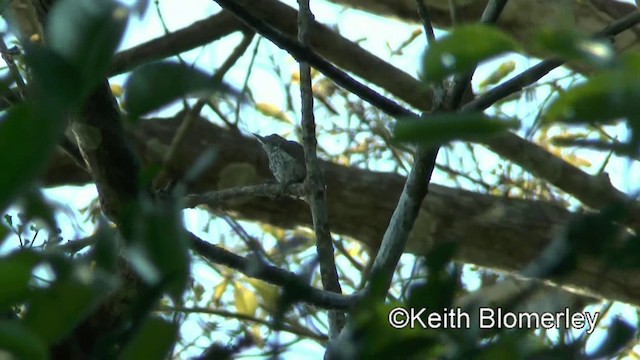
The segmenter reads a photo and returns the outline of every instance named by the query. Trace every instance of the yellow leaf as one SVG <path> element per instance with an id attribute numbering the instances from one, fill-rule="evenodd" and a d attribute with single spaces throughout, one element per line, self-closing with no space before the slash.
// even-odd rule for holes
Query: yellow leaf
<path id="1" fill-rule="evenodd" d="M 337 89 L 337 85 L 330 79 L 324 78 L 317 81 L 313 86 L 313 91 L 314 95 L 318 95 L 326 97 L 329 97 L 333 95 Z"/>
<path id="2" fill-rule="evenodd" d="M 284 229 L 266 224 L 263 224 L 261 227 L 264 232 L 269 234 L 275 238 L 279 240 L 283 238 L 284 238 L 285 233 Z"/>
<path id="3" fill-rule="evenodd" d="M 289 124 L 293 124 L 291 120 L 285 112 L 280 109 L 277 105 L 269 103 L 260 102 L 255 105 L 257 110 L 264 115 L 280 121 L 285 122 Z"/>
<path id="4" fill-rule="evenodd" d="M 120 97 L 122 96 L 124 91 L 122 86 L 118 84 L 110 84 L 110 88 L 112 93 L 115 97 Z"/>
<path id="5" fill-rule="evenodd" d="M 291 82 L 294 84 L 298 84 L 300 81 L 300 74 L 298 70 L 295 70 L 291 75 Z"/>
<path id="6" fill-rule="evenodd" d="M 212 302 L 216 304 L 219 303 L 219 302 L 227 287 L 229 283 L 230 282 L 226 279 L 219 284 L 214 288 L 214 293 L 212 297 Z"/>
<path id="7" fill-rule="evenodd" d="M 279 288 L 273 285 L 267 283 L 258 279 L 248 278 L 247 281 L 256 291 L 262 299 L 262 304 L 265 309 L 271 311 L 275 310 L 277 306 L 279 295 Z"/>
<path id="8" fill-rule="evenodd" d="M 497 69 L 496 69 L 486 78 L 478 85 L 482 88 L 486 87 L 486 86 L 495 84 L 507 77 L 510 73 L 514 71 L 516 67 L 516 63 L 512 60 L 509 60 L 501 64 Z"/>
<path id="9" fill-rule="evenodd" d="M 362 252 L 362 248 L 359 244 L 353 243 L 347 251 L 347 252 L 352 258 L 356 259 L 360 258 L 360 256 Z"/>
<path id="10" fill-rule="evenodd" d="M 588 160 L 584 158 L 578 156 L 574 154 L 569 154 L 565 156 L 565 160 L 566 160 L 573 165 L 577 167 L 591 167 L 592 163 Z"/>
<path id="11" fill-rule="evenodd" d="M 350 159 L 350 157 L 340 154 L 337 159 L 336 162 L 341 165 L 348 166 L 351 164 Z"/>
<path id="12" fill-rule="evenodd" d="M 254 344 L 259 348 L 263 348 L 265 344 L 265 342 L 261 332 L 261 326 L 259 325 L 252 325 L 251 330 L 252 340 L 254 340 Z"/>
<path id="13" fill-rule="evenodd" d="M 250 316 L 254 316 L 257 309 L 258 305 L 257 299 L 254 293 L 236 281 L 235 286 L 234 296 L 235 300 L 235 305 L 237 312 L 241 314 Z"/>
<path id="14" fill-rule="evenodd" d="M 298 84 L 300 81 L 300 74 L 298 70 L 295 71 L 291 73 L 291 80 L 292 84 Z M 316 78 L 319 74 L 319 73 L 316 69 L 312 67 L 310 73 L 312 79 Z"/>

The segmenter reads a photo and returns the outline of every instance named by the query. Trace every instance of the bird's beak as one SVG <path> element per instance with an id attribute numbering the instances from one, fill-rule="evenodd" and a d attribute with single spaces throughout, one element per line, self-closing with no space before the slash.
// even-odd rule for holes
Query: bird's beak
<path id="1" fill-rule="evenodd" d="M 264 137 L 261 136 L 257 134 L 253 133 L 252 134 L 262 143 L 264 143 Z"/>

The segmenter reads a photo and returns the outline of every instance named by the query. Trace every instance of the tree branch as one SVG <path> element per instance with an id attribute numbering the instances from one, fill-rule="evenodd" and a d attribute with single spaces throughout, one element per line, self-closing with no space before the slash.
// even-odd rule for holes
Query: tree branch
<path id="1" fill-rule="evenodd" d="M 307 194 L 316 236 L 316 246 L 320 265 L 321 279 L 324 289 L 338 294 L 342 293 L 335 261 L 333 243 L 331 235 L 326 202 L 326 188 L 316 151 L 317 145 L 315 130 L 314 108 L 312 84 L 310 66 L 305 62 L 299 62 L 301 100 L 303 143 L 307 174 L 306 178 Z M 305 47 L 309 47 L 310 28 L 314 18 L 309 5 L 309 0 L 298 0 L 299 6 L 298 27 L 298 42 Z M 337 311 L 329 311 L 329 333 L 330 339 L 338 336 L 346 321 L 345 314 Z"/>
<path id="2" fill-rule="evenodd" d="M 206 259 L 214 263 L 226 266 L 239 271 L 247 276 L 265 281 L 266 282 L 286 288 L 292 289 L 298 300 L 302 301 L 327 309 L 337 309 L 346 310 L 353 304 L 354 296 L 346 296 L 327 291 L 317 289 L 305 283 L 301 278 L 294 274 L 271 265 L 262 263 L 256 259 L 248 259 L 232 253 L 222 248 L 207 242 L 203 240 L 191 233 L 188 234 L 193 250 Z"/>

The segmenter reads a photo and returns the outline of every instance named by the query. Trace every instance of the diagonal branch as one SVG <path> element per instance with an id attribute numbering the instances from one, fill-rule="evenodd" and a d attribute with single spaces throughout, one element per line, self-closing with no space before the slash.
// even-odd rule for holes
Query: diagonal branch
<path id="1" fill-rule="evenodd" d="M 187 27 L 120 52 L 114 56 L 109 73 L 111 76 L 123 73 L 145 63 L 169 57 L 204 45 L 217 40 L 236 31 L 248 30 L 247 28 L 231 14 L 227 12 L 222 12 L 205 19 L 198 21 Z"/>
<path id="2" fill-rule="evenodd" d="M 214 263 L 226 266 L 239 271 L 246 275 L 278 286 L 295 288 L 294 293 L 298 296 L 298 300 L 304 301 L 314 305 L 328 309 L 347 309 L 352 305 L 353 297 L 337 294 L 333 292 L 320 290 L 310 286 L 298 276 L 294 274 L 271 265 L 261 263 L 256 259 L 248 259 L 237 255 L 215 245 L 209 243 L 199 238 L 191 233 L 188 233 L 194 251 L 208 260 Z"/>

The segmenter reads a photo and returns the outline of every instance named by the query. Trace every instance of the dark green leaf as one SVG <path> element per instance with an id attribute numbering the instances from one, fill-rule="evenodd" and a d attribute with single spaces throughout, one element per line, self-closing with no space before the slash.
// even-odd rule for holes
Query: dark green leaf
<path id="1" fill-rule="evenodd" d="M 394 134 L 396 140 L 402 141 L 415 142 L 431 145 L 437 145 L 456 140 L 473 140 L 497 134 L 506 131 L 511 128 L 515 128 L 519 127 L 519 122 L 515 120 L 506 121 L 493 118 L 487 116 L 482 113 L 464 113 L 458 114 L 442 113 L 427 116 L 418 120 L 402 121 L 397 123 Z"/>
<path id="2" fill-rule="evenodd" d="M 2 245 L 6 239 L 8 234 L 10 233 L 9 229 L 3 224 L 0 224 L 0 246 L 2 246 Z"/>
<path id="3" fill-rule="evenodd" d="M 396 329 L 389 325 L 389 317 L 392 316 L 399 320 L 407 319 L 404 313 L 393 311 L 400 304 L 377 304 L 360 309 L 357 313 L 357 319 L 358 337 L 356 341 L 359 351 L 357 358 L 368 359 L 377 359 L 390 358 L 394 359 L 431 358 L 438 358 L 437 354 L 442 347 L 438 341 L 437 334 L 431 329 L 422 329 L 420 324 L 416 321 L 412 327 L 408 326 Z M 429 309 L 423 313 L 429 315 Z"/>
<path id="4" fill-rule="evenodd" d="M 60 123 L 54 118 L 46 118 L 37 116 L 24 105 L 19 105 L 10 109 L 4 117 L 0 119 L 0 173 L 0 211 L 4 210 L 9 203 L 14 200 L 18 193 L 28 188 L 29 184 L 39 173 L 52 153 L 57 140 L 61 134 Z"/>
<path id="5" fill-rule="evenodd" d="M 4 321 L 0 323 L 0 349 L 9 353 L 16 359 L 49 359 L 48 350 L 45 344 L 40 337 L 26 327 L 21 322 L 13 321 Z"/>
<path id="6" fill-rule="evenodd" d="M 438 82 L 450 75 L 469 71 L 475 68 L 480 62 L 508 52 L 517 50 L 516 42 L 503 32 L 493 27 L 478 25 L 468 25 L 455 28 L 447 35 L 428 48 L 422 60 L 422 76 L 425 81 Z"/>
<path id="7" fill-rule="evenodd" d="M 87 316 L 112 288 L 105 284 L 96 282 L 87 284 L 75 279 L 70 278 L 64 281 L 59 281 L 53 284 L 48 288 L 34 291 L 27 309 L 25 321 L 33 331 L 41 336 L 49 345 L 63 338 L 70 332 Z M 89 271 L 87 268 L 81 271 Z"/>
<path id="8" fill-rule="evenodd" d="M 430 273 L 435 273 L 440 272 L 446 270 L 447 265 L 450 264 L 457 249 L 456 243 L 452 242 L 447 242 L 445 243 L 439 244 L 432 249 L 427 255 L 425 260 L 428 269 Z"/>
<path id="9" fill-rule="evenodd" d="M 536 43 L 542 51 L 569 60 L 577 60 L 599 67 L 609 67 L 615 65 L 617 57 L 614 49 L 610 41 L 606 39 L 593 39 L 584 34 L 573 29 L 566 28 L 562 29 L 545 28 L 538 34 Z"/>
<path id="10" fill-rule="evenodd" d="M 447 266 L 451 264 L 452 257 L 455 254 L 456 246 L 453 242 L 436 246 L 425 258 L 426 265 L 428 270 L 426 282 L 416 284 L 411 287 L 407 302 L 409 306 L 420 308 L 424 307 L 433 311 L 441 311 L 445 308 L 450 308 L 456 292 L 458 288 L 458 276 L 457 271 L 453 271 Z"/>
<path id="11" fill-rule="evenodd" d="M 52 120 L 64 117 L 68 111 L 74 107 L 79 106 L 82 94 L 82 84 L 80 74 L 73 64 L 55 52 L 48 48 L 37 46 L 26 46 L 26 61 L 30 68 L 34 78 L 33 87 L 33 91 L 35 99 L 38 103 L 34 110 L 40 111 Z"/>
<path id="12" fill-rule="evenodd" d="M 134 120 L 143 115 L 158 109 L 186 95 L 212 93 L 215 89 L 220 88 L 220 84 L 212 79 L 209 75 L 197 69 L 173 62 L 159 62 L 141 66 L 132 73 L 125 85 L 125 104 L 129 117 Z"/>
<path id="13" fill-rule="evenodd" d="M 149 318 L 132 340 L 127 346 L 122 354 L 121 359 L 164 359 L 172 348 L 177 334 L 177 326 L 159 318 Z"/>
<path id="14" fill-rule="evenodd" d="M 49 14 L 47 24 L 47 40 L 50 47 L 58 54 L 75 66 L 82 80 L 83 93 L 92 89 L 104 76 L 107 72 L 111 58 L 119 44 L 127 22 L 128 10 L 114 1 L 105 0 L 101 1 L 83 0 L 60 0 Z"/>
<path id="15" fill-rule="evenodd" d="M 95 261 L 97 267 L 103 269 L 108 272 L 114 272 L 116 269 L 118 257 L 118 251 L 117 232 L 104 222 L 101 222 L 95 234 L 96 241 L 92 256 Z"/>
<path id="16" fill-rule="evenodd" d="M 635 116 L 640 113 L 640 76 L 624 71 L 616 71 L 595 75 L 585 83 L 577 86 L 563 93 L 551 103 L 547 110 L 545 117 L 547 122 L 588 123 L 608 123 L 626 117 Z"/>
<path id="17" fill-rule="evenodd" d="M 21 251 L 10 256 L 0 259 L 0 290 L 0 311 L 3 311 L 20 301 L 29 293 L 29 283 L 31 279 L 34 266 L 38 263 L 39 257 L 35 253 L 28 251 Z"/>
<path id="18" fill-rule="evenodd" d="M 190 266 L 187 241 L 184 231 L 180 209 L 173 199 L 165 199 L 159 202 L 146 198 L 141 198 L 136 205 L 126 210 L 122 217 L 123 233 L 131 245 L 129 249 L 128 257 L 137 271 L 150 285 L 154 286 L 162 282 L 173 297 L 180 297 L 185 287 L 189 272 Z"/>

